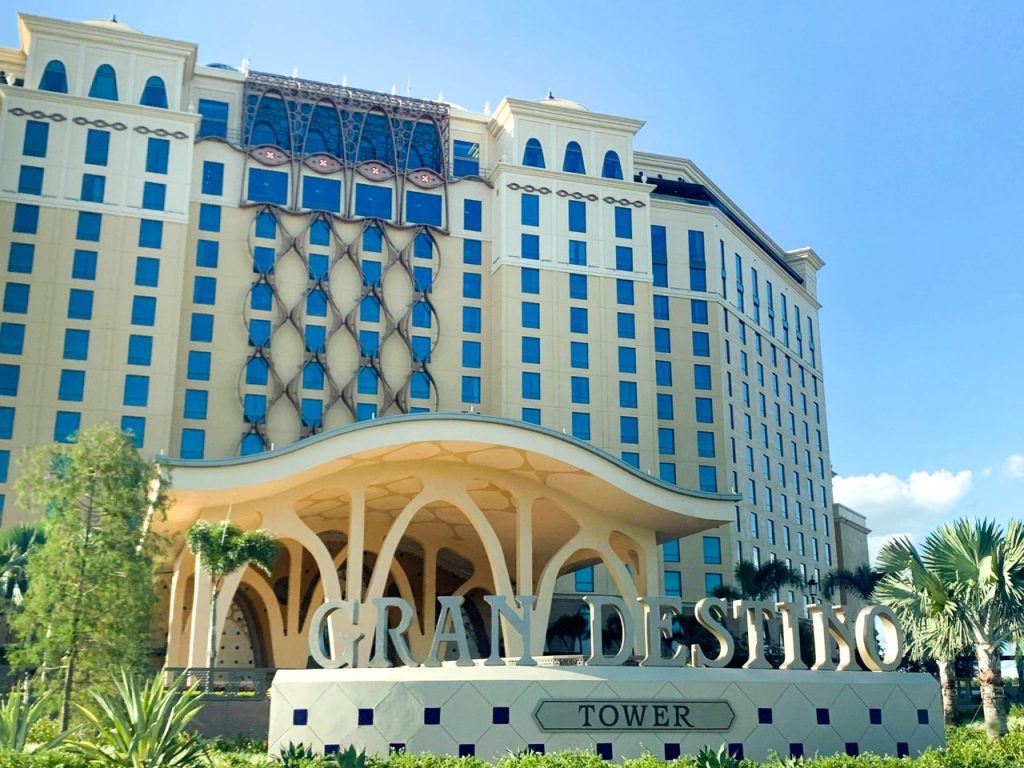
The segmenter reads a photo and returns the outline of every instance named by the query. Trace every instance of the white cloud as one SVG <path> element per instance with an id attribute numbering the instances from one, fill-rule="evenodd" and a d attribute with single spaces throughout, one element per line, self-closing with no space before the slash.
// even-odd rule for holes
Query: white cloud
<path id="1" fill-rule="evenodd" d="M 1003 470 L 1006 475 L 1014 479 L 1020 479 L 1024 478 L 1024 454 L 1015 453 L 1009 456 L 1003 463 Z"/>
<path id="2" fill-rule="evenodd" d="M 974 474 L 969 470 L 954 472 L 944 469 L 933 472 L 918 471 L 904 478 L 888 473 L 833 478 L 834 500 L 865 515 L 873 535 L 869 537 L 869 547 L 872 557 L 885 542 L 896 536 L 904 536 L 918 542 L 947 517 L 947 513 L 971 491 Z"/>

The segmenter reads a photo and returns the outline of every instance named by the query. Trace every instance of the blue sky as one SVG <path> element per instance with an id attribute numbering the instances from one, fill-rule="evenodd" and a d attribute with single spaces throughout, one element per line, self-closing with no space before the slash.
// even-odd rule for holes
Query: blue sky
<path id="1" fill-rule="evenodd" d="M 828 416 L 837 497 L 862 510 L 879 536 L 901 533 L 922 536 L 938 522 L 957 516 L 1020 517 L 1024 477 L 1022 251 L 1015 224 L 1024 211 L 1024 90 L 1024 5 L 1017 3 L 696 3 L 528 2 L 506 3 L 215 3 L 186 0 L 164 4 L 72 2 L 21 2 L 24 11 L 72 20 L 118 17 L 145 33 L 199 43 L 200 63 L 250 61 L 253 68 L 364 87 L 446 98 L 476 111 L 504 97 L 541 98 L 548 90 L 598 111 L 645 119 L 636 148 L 691 158 L 784 248 L 812 245 L 827 263 L 818 283 Z M 13 10 L 0 21 L 0 45 L 18 44 Z"/>

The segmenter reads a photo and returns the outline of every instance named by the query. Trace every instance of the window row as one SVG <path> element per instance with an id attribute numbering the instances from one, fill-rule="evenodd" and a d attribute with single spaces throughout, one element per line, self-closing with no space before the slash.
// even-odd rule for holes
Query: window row
<path id="1" fill-rule="evenodd" d="M 569 141 L 564 149 L 561 168 L 563 172 L 582 174 L 586 174 L 584 155 L 579 143 L 575 141 Z M 531 138 L 525 143 L 522 165 L 529 167 L 546 168 L 544 151 L 539 139 Z M 623 170 L 618 153 L 613 150 L 608 150 L 604 156 L 600 177 L 623 180 Z"/>
<path id="2" fill-rule="evenodd" d="M 94 72 L 88 93 L 89 97 L 119 102 L 119 95 L 116 70 L 109 64 L 101 64 Z M 62 61 L 55 59 L 46 64 L 38 86 L 39 90 L 68 94 L 68 80 L 66 68 Z M 139 105 L 168 109 L 167 93 L 164 81 L 161 77 L 153 75 L 147 78 L 138 101 Z"/>

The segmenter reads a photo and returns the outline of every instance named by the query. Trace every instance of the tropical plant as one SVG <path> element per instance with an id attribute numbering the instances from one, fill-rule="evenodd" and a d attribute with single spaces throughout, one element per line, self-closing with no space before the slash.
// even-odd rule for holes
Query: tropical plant
<path id="1" fill-rule="evenodd" d="M 273 535 L 263 530 L 243 531 L 226 520 L 215 525 L 201 519 L 186 531 L 186 543 L 190 551 L 197 556 L 200 567 L 211 577 L 211 612 L 207 654 L 207 666 L 209 670 L 209 687 L 212 687 L 217 645 L 217 603 L 226 577 L 247 565 L 252 565 L 269 575 L 277 553 L 278 543 Z"/>
<path id="2" fill-rule="evenodd" d="M 365 768 L 367 760 L 365 750 L 357 752 L 354 746 L 350 746 L 345 750 L 335 752 L 325 758 L 325 762 L 331 768 Z"/>
<path id="3" fill-rule="evenodd" d="M 884 575 L 867 565 L 862 565 L 851 571 L 847 569 L 837 569 L 830 572 L 822 579 L 821 588 L 824 597 L 831 599 L 837 590 L 844 590 L 863 600 L 870 600 L 875 588 Z"/>
<path id="4" fill-rule="evenodd" d="M 290 741 L 287 746 L 280 749 L 277 756 L 277 760 L 283 768 L 303 768 L 318 760 L 317 756 L 312 749 L 312 748 L 302 743 L 296 744 Z"/>
<path id="5" fill-rule="evenodd" d="M 46 718 L 50 709 L 50 694 L 44 694 L 33 702 L 19 692 L 11 692 L 0 705 L 0 749 L 16 752 L 23 752 L 29 742 L 30 733 L 35 724 Z M 64 739 L 65 733 L 60 733 L 55 737 L 40 745 L 36 749 L 50 749 Z"/>
<path id="6" fill-rule="evenodd" d="M 68 749 L 87 758 L 92 764 L 114 768 L 185 768 L 194 764 L 204 755 L 205 748 L 201 740 L 185 730 L 189 723 L 204 706 L 192 688 L 182 691 L 183 675 L 169 689 L 165 689 L 162 675 L 157 675 L 147 683 L 142 683 L 125 670 L 115 681 L 117 696 L 110 696 L 99 690 L 92 691 L 93 707 L 79 706 L 90 732 L 87 737 L 70 741 Z"/>
<path id="7" fill-rule="evenodd" d="M 722 744 L 717 751 L 713 750 L 708 746 L 704 746 L 697 754 L 694 759 L 695 765 L 699 768 L 739 768 L 741 762 L 729 754 L 727 746 Z"/>
<path id="8" fill-rule="evenodd" d="M 27 454 L 17 487 L 22 508 L 41 517 L 46 541 L 31 552 L 25 573 L 31 586 L 11 624 L 18 641 L 10 657 L 17 670 L 38 672 L 42 684 L 61 687 L 60 730 L 68 728 L 72 698 L 82 685 L 107 684 L 110 669 L 117 665 L 140 670 L 149 662 L 149 630 L 155 599 L 155 560 L 163 543 L 150 529 L 151 519 L 165 511 L 167 479 L 156 464 L 143 458 L 129 437 L 110 424 L 100 424 L 78 433 L 74 443 L 42 446 Z"/>
<path id="9" fill-rule="evenodd" d="M 20 602 L 28 588 L 27 569 L 28 557 L 33 550 L 45 543 L 45 533 L 40 525 L 20 524 L 0 532 L 0 597 L 6 602 Z"/>
<path id="10" fill-rule="evenodd" d="M 772 598 L 783 586 L 803 587 L 805 583 L 801 572 L 779 560 L 770 560 L 758 565 L 746 560 L 741 560 L 734 568 L 735 586 L 723 585 L 716 588 L 713 592 L 713 596 L 728 599 L 740 599 L 761 600 Z"/>

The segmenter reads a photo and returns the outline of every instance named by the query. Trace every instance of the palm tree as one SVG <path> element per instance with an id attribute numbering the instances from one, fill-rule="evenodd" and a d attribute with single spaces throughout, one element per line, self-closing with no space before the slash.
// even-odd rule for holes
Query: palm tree
<path id="1" fill-rule="evenodd" d="M 828 573 L 822 581 L 821 587 L 824 597 L 831 599 L 837 589 L 846 591 L 863 600 L 869 600 L 872 596 L 874 590 L 884 574 L 874 570 L 868 565 L 862 565 L 853 570 L 837 569 Z"/>
<path id="2" fill-rule="evenodd" d="M 23 595 L 28 586 L 26 567 L 31 550 L 45 542 L 45 534 L 40 526 L 25 524 L 20 524 L 0 532 L 0 597 L 6 602 L 17 601 L 19 595 Z"/>
<path id="3" fill-rule="evenodd" d="M 979 682 L 986 728 L 990 739 L 999 738 L 1008 732 L 1005 692 L 1002 684 L 1001 665 L 1002 649 L 1024 625 L 1024 523 L 1011 519 L 1005 531 L 992 521 L 962 520 L 944 525 L 928 537 L 923 548 L 923 562 L 940 578 L 950 585 L 959 619 L 967 629 L 975 648 L 979 671 Z"/>
<path id="4" fill-rule="evenodd" d="M 186 543 L 189 549 L 198 559 L 200 567 L 211 577 L 211 611 L 207 658 L 209 684 L 212 688 L 217 642 L 217 602 L 226 577 L 247 565 L 252 565 L 269 575 L 277 553 L 278 543 L 273 535 L 263 530 L 243 531 L 226 520 L 216 526 L 201 520 L 192 525 L 186 532 Z"/>
<path id="5" fill-rule="evenodd" d="M 803 587 L 805 582 L 801 573 L 796 569 L 778 560 L 766 561 L 759 566 L 750 561 L 742 560 L 734 568 L 735 586 L 723 585 L 716 588 L 712 594 L 716 597 L 728 599 L 741 599 L 762 600 L 771 598 L 784 586 Z"/>

